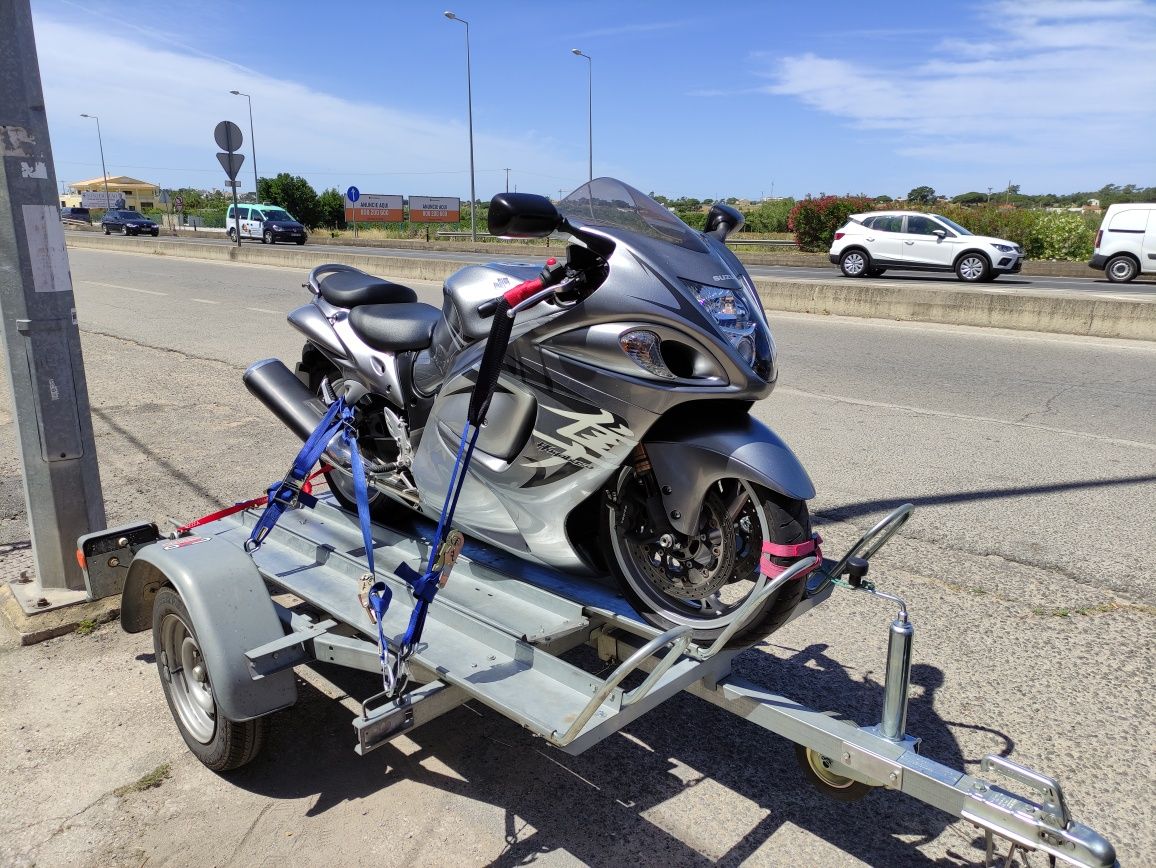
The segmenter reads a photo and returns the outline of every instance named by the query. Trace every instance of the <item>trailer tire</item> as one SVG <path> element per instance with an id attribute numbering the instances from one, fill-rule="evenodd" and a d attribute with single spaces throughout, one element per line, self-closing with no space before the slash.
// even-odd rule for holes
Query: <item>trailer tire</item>
<path id="1" fill-rule="evenodd" d="M 231 721 L 219 712 L 212 693 L 211 676 L 201 655 L 195 628 L 186 606 L 179 593 L 167 585 L 158 591 L 154 602 L 152 623 L 155 655 L 163 691 L 171 713 L 187 746 L 202 764 L 216 772 L 230 771 L 250 763 L 259 753 L 265 741 L 267 718 L 262 717 L 246 721 Z"/>
<path id="2" fill-rule="evenodd" d="M 859 801 L 875 787 L 838 774 L 831 766 L 838 766 L 827 757 L 812 749 L 796 743 L 795 748 L 796 759 L 804 775 L 816 790 L 834 800 L 845 802 Z"/>

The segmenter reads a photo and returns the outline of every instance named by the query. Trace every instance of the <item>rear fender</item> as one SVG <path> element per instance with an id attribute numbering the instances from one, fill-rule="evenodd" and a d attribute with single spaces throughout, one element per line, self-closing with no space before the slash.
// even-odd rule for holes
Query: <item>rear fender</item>
<path id="1" fill-rule="evenodd" d="M 660 488 L 668 519 L 679 533 L 688 534 L 697 526 L 703 493 L 710 485 L 722 478 L 742 478 L 762 485 L 794 500 L 808 500 L 815 495 L 815 489 L 805 469 L 788 446 L 772 429 L 750 416 L 736 417 L 732 415 L 721 421 L 689 422 L 645 442 L 645 448 Z"/>
<path id="2" fill-rule="evenodd" d="M 121 625 L 128 632 L 141 632 L 151 628 L 154 597 L 161 588 L 169 584 L 179 593 L 188 610 L 212 680 L 213 693 L 221 713 L 230 720 L 242 721 L 262 716 L 296 703 L 295 677 L 291 668 L 255 679 L 244 653 L 286 635 L 260 574 L 248 553 L 217 537 L 188 536 L 173 540 L 162 540 L 139 551 L 129 567 L 122 596 Z"/>

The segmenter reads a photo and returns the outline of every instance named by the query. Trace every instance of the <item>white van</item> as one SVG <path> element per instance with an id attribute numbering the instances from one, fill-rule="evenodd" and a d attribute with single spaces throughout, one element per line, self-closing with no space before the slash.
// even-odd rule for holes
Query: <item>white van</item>
<path id="1" fill-rule="evenodd" d="M 1122 203 L 1110 205 L 1096 234 L 1094 250 L 1089 266 L 1105 272 L 1111 282 L 1129 282 L 1141 273 L 1156 273 L 1156 203 Z"/>
<path id="2" fill-rule="evenodd" d="M 267 204 L 244 204 L 237 206 L 236 212 L 237 220 L 234 219 L 234 205 L 229 205 L 226 214 L 226 224 L 229 240 L 235 242 L 238 222 L 241 238 L 259 239 L 266 244 L 273 244 L 279 241 L 290 241 L 303 246 L 307 237 L 306 228 L 281 207 Z"/>

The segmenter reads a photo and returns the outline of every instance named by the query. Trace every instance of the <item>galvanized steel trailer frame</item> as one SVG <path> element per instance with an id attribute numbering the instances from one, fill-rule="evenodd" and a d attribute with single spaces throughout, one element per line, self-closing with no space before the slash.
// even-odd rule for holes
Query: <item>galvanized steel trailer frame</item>
<path id="1" fill-rule="evenodd" d="M 660 631 L 643 622 L 613 590 L 598 582 L 557 574 L 480 545 L 469 546 L 430 610 L 423 641 L 408 664 L 413 687 L 400 702 L 382 693 L 364 700 L 354 721 L 357 753 L 364 754 L 472 699 L 482 703 L 569 754 L 579 754 L 683 690 L 802 746 L 811 762 L 810 776 L 822 790 L 869 786 L 898 790 L 985 830 L 989 865 L 997 839 L 1072 865 L 1102 867 L 1116 864 L 1114 847 L 1097 832 L 1073 820 L 1057 780 L 995 755 L 983 758 L 980 777 L 950 768 L 919 754 L 919 739 L 905 732 L 913 631 L 903 601 L 861 581 L 868 560 L 911 515 L 911 505 L 896 510 L 861 538 L 838 563 L 828 560 L 807 578 L 808 592 L 791 617 L 798 617 L 825 600 L 838 584 L 893 602 L 900 610 L 890 629 L 882 721 L 868 728 L 835 718 L 734 675 L 731 663 L 738 652 L 724 649 L 728 634 L 706 647 L 692 643 L 689 627 Z M 293 704 L 297 696 L 291 668 L 314 660 L 380 673 L 376 627 L 356 598 L 366 554 L 356 518 L 323 497 L 315 508 L 289 511 L 256 553 L 243 551 L 257 514 L 247 511 L 198 528 L 195 535 L 164 541 L 150 524 L 112 529 L 80 538 L 90 596 L 122 595 L 122 625 L 131 632 L 150 628 L 153 597 L 162 586 L 176 587 L 193 618 L 220 713 L 232 720 L 252 719 Z M 373 525 L 375 560 L 385 570 L 404 560 L 419 569 L 428 555 L 430 530 L 419 526 L 402 531 Z M 383 623 L 387 637 L 401 635 L 412 609 L 411 595 L 402 580 L 378 574 L 392 585 L 394 601 Z M 603 660 L 620 662 L 607 678 L 591 674 L 560 656 L 583 645 L 592 646 Z M 760 580 L 746 605 L 754 606 L 813 562 L 807 558 L 773 581 Z M 639 683 L 627 690 L 622 683 L 632 676 Z M 304 604 L 287 603 L 288 594 Z"/>

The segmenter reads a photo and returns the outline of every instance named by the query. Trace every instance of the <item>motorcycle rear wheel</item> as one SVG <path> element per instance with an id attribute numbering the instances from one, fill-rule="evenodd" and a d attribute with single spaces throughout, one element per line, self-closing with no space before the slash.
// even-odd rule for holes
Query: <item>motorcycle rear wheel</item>
<path id="1" fill-rule="evenodd" d="M 748 480 L 726 479 L 713 484 L 705 493 L 697 538 L 657 535 L 648 526 L 641 485 L 632 468 L 624 468 L 618 476 L 613 497 L 604 497 L 601 528 L 608 563 L 624 595 L 645 621 L 664 630 L 680 624 L 694 627 L 694 640 L 703 643 L 714 641 L 731 623 L 757 583 L 763 540 L 782 544 L 801 544 L 812 536 L 806 501 L 793 500 Z M 742 648 L 757 643 L 784 624 L 804 595 L 806 580 L 792 580 L 757 608 L 727 644 L 727 648 Z M 793 559 L 774 559 L 784 567 Z"/>
<path id="2" fill-rule="evenodd" d="M 322 381 L 329 376 L 331 389 L 341 389 L 340 371 L 310 345 L 306 345 L 298 372 L 310 390 L 320 398 L 322 394 Z M 412 517 L 412 511 L 369 483 L 367 487 L 367 500 L 371 517 L 376 521 L 387 524 L 395 523 Z M 323 474 L 330 492 L 342 508 L 354 514 L 358 512 L 353 476 L 349 470 L 335 467 Z"/>

